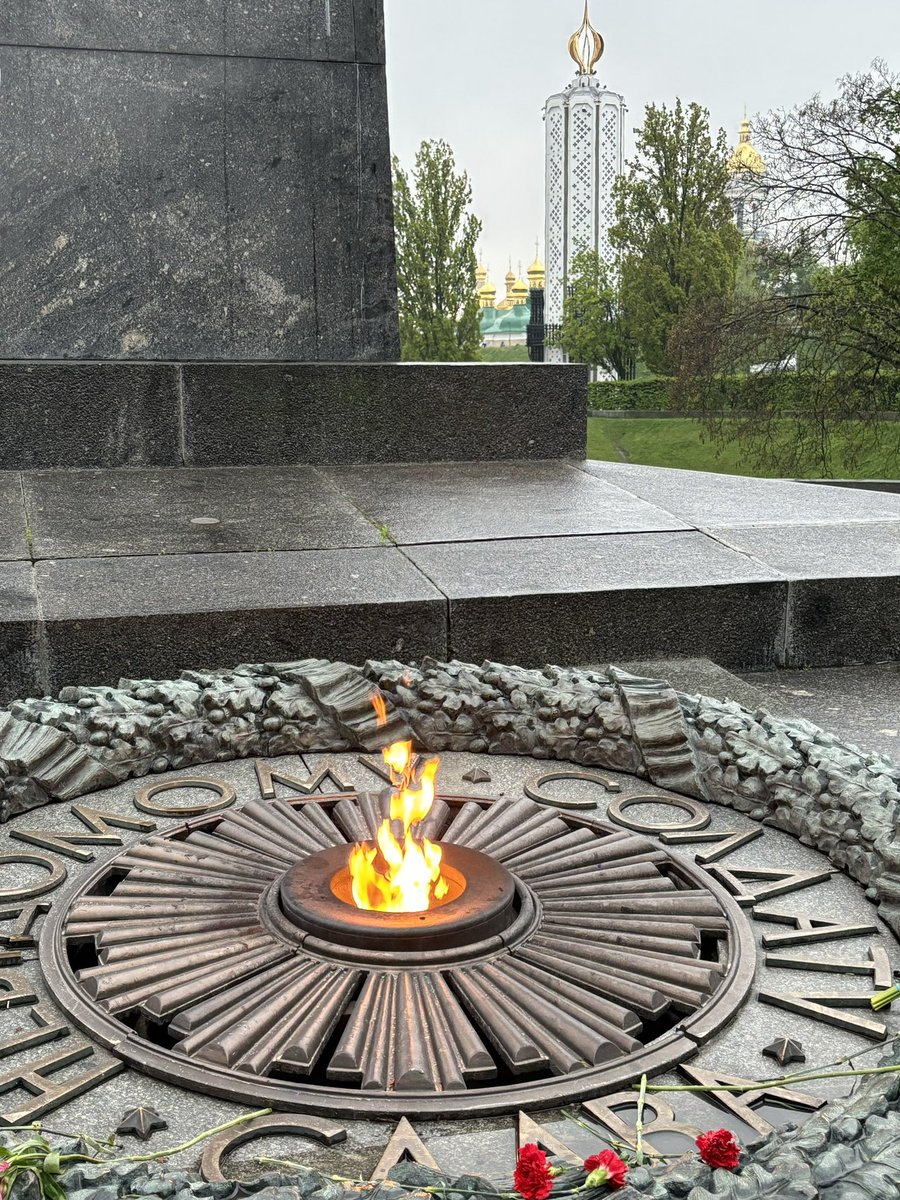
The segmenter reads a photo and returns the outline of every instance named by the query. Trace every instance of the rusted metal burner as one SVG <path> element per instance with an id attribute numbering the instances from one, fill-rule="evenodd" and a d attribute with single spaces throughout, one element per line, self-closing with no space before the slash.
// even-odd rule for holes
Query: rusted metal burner
<path id="1" fill-rule="evenodd" d="M 447 896 L 423 913 L 390 913 L 358 909 L 353 900 L 345 846 L 328 848 L 296 864 L 282 878 L 277 891 L 283 913 L 301 929 L 321 939 L 364 950 L 397 951 L 398 964 L 411 955 L 438 949 L 464 947 L 475 954 L 515 921 L 516 884 L 508 871 L 496 860 L 480 852 L 460 846 L 443 845 L 443 872 L 450 886 Z"/>
<path id="2" fill-rule="evenodd" d="M 288 1109 L 346 1115 L 466 1116 L 556 1105 L 602 1094 L 690 1057 L 697 1045 L 729 1020 L 751 987 L 755 956 L 753 937 L 736 902 L 696 866 L 641 835 L 526 800 L 438 796 L 421 825 L 422 835 L 441 847 L 448 890 L 425 912 L 372 912 L 354 906 L 347 867 L 351 847 L 372 843 L 390 813 L 390 794 L 361 793 L 249 803 L 147 838 L 99 867 L 64 904 L 55 905 L 44 926 L 41 951 L 48 981 L 64 1011 L 114 1053 L 149 1073 L 213 1094 Z"/>

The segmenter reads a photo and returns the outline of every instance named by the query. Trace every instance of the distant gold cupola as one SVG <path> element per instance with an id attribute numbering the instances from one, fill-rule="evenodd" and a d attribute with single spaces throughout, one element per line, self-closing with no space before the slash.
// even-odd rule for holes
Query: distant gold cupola
<path id="1" fill-rule="evenodd" d="M 520 260 L 519 267 L 519 274 L 510 290 L 510 295 L 513 301 L 513 307 L 527 304 L 529 296 L 529 288 L 522 277 L 522 266 Z"/>
<path id="2" fill-rule="evenodd" d="M 512 268 L 512 264 L 510 261 L 510 268 L 505 277 L 506 292 L 504 298 L 495 306 L 500 310 L 508 310 L 515 306 L 516 300 L 514 293 L 514 289 L 516 282 L 516 276 Z"/>
<path id="3" fill-rule="evenodd" d="M 757 175 L 765 174 L 765 164 L 762 157 L 752 144 L 751 139 L 751 123 L 746 113 L 741 123 L 739 141 L 728 162 L 728 169 L 731 174 L 738 174 L 742 172 L 747 172 Z"/>
<path id="4" fill-rule="evenodd" d="M 573 34 L 569 41 L 569 52 L 576 64 L 581 75 L 596 75 L 596 67 L 604 52 L 604 39 L 591 23 L 589 9 L 589 0 L 585 0 L 584 17 L 581 27 Z"/>
<path id="5" fill-rule="evenodd" d="M 527 276 L 530 289 L 543 289 L 545 286 L 546 273 L 544 265 L 540 259 L 539 241 L 537 242 L 535 260 L 528 269 Z"/>

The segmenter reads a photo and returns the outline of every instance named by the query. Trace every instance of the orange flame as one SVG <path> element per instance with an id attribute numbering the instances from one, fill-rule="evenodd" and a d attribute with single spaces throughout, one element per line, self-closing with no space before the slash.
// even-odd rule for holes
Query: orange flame
<path id="1" fill-rule="evenodd" d="M 381 692 L 377 690 L 373 690 L 371 694 L 371 701 L 376 713 L 377 724 L 379 728 L 385 726 L 388 722 L 385 699 Z"/>
<path id="2" fill-rule="evenodd" d="M 410 742 L 398 742 L 384 749 L 381 754 L 389 769 L 394 790 L 391 797 L 390 817 L 381 823 L 374 843 L 356 844 L 350 854 L 349 865 L 354 903 L 361 909 L 385 912 L 421 912 L 446 896 L 449 886 L 441 871 L 442 853 L 440 846 L 411 834 L 412 827 L 425 819 L 433 806 L 438 759 L 427 760 L 420 768 Z M 396 837 L 392 829 L 392 822 L 402 823 L 402 836 Z M 379 710 L 373 694 L 373 705 Z"/>

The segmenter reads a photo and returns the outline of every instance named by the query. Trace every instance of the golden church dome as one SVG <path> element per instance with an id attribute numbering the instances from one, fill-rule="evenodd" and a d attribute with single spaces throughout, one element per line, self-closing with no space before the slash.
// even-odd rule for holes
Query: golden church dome
<path id="1" fill-rule="evenodd" d="M 750 139 L 751 125 L 748 118 L 744 117 L 741 126 L 739 142 L 728 162 L 728 171 L 732 174 L 737 174 L 741 172 L 748 172 L 758 175 L 765 174 L 765 164 L 763 158 L 753 146 Z"/>
<path id="2" fill-rule="evenodd" d="M 488 273 L 487 269 L 483 264 L 479 264 L 476 269 L 475 274 L 475 281 L 479 288 L 485 284 L 488 279 Z"/>
<path id="3" fill-rule="evenodd" d="M 529 296 L 529 287 L 521 278 L 516 280 L 510 290 L 510 296 L 514 299 L 515 305 L 526 304 Z"/>
<path id="4" fill-rule="evenodd" d="M 529 267 L 527 274 L 529 282 L 532 288 L 539 288 L 544 286 L 546 273 L 545 268 L 537 256 L 535 260 Z"/>

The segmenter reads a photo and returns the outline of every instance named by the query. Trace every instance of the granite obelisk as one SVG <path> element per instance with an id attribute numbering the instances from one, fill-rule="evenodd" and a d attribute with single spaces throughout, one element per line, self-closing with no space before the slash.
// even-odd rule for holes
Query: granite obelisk
<path id="1" fill-rule="evenodd" d="M 398 344 L 382 0 L 3 0 L 0 20 L 0 359 L 295 361 L 385 360 L 398 357 Z"/>

